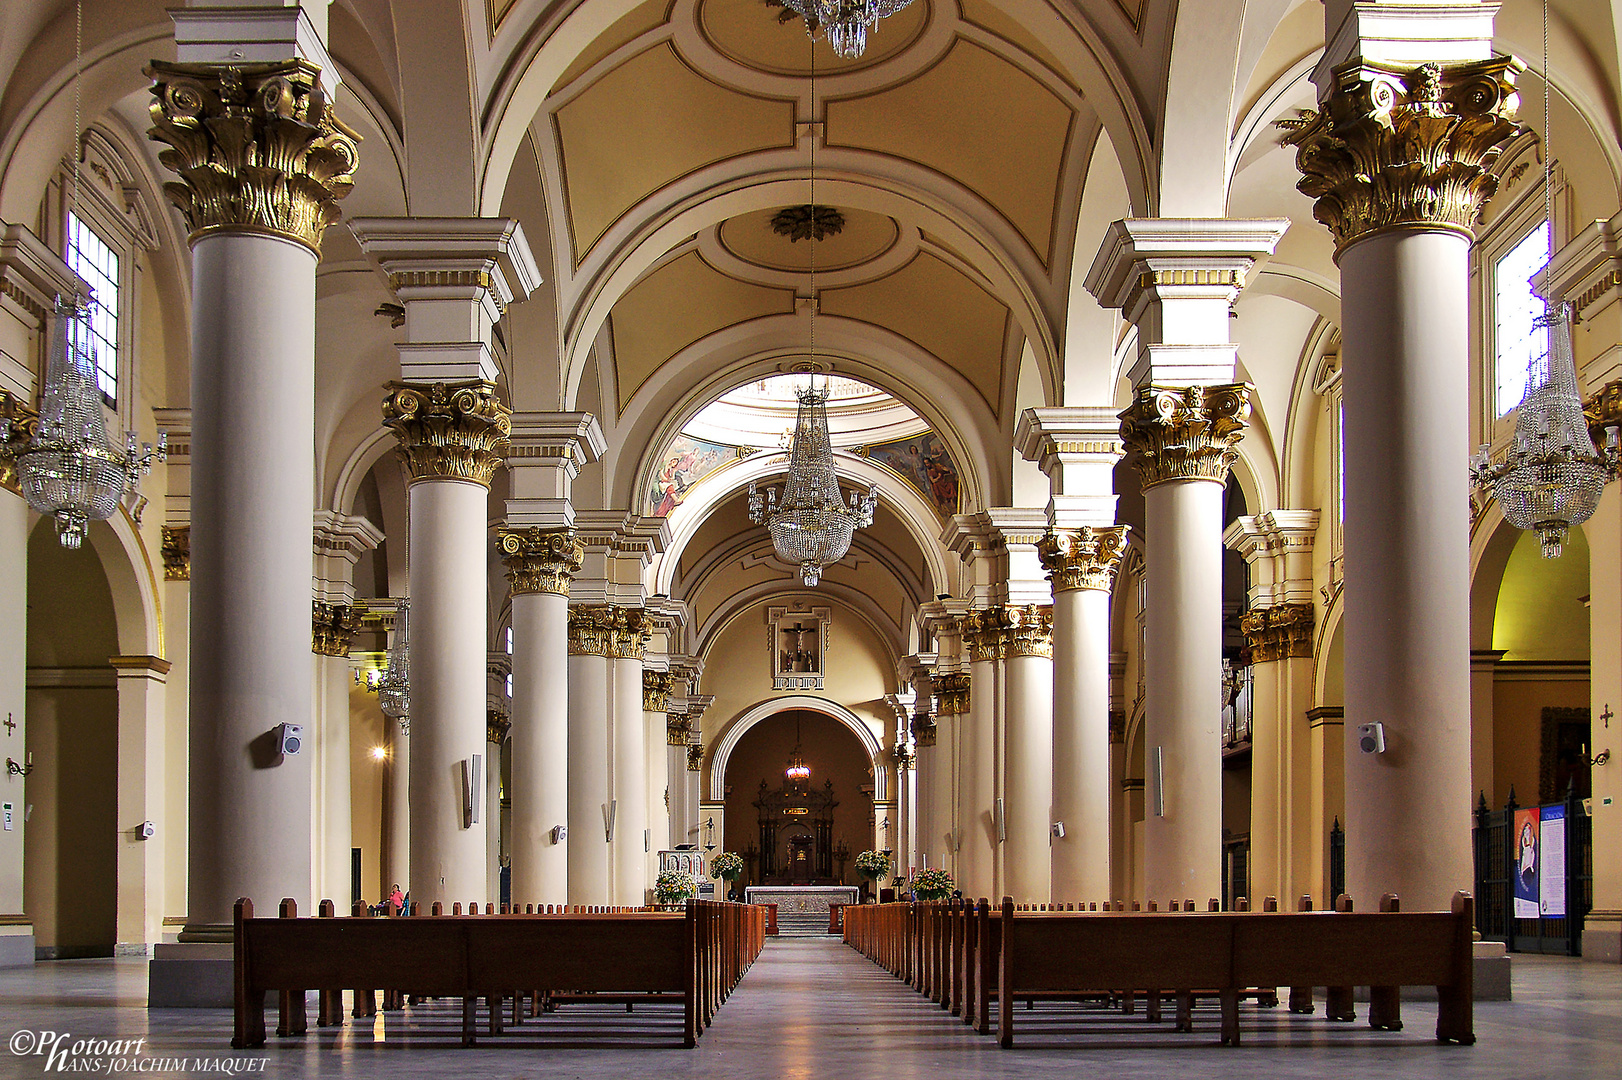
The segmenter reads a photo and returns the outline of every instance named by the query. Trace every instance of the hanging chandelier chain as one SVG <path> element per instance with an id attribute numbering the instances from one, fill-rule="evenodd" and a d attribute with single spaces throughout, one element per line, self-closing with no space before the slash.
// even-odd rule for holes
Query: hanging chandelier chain
<path id="1" fill-rule="evenodd" d="M 71 148 L 69 186 L 69 215 L 76 218 L 78 204 L 82 117 L 82 22 L 83 0 L 76 0 L 74 90 L 74 111 L 73 140 Z"/>
<path id="2" fill-rule="evenodd" d="M 1552 204 L 1552 167 L 1553 163 L 1550 100 L 1550 89 L 1552 80 L 1549 68 L 1549 0 L 1544 0 L 1541 6 L 1542 27 L 1543 120 L 1544 194 L 1547 227 L 1549 231 L 1549 250 L 1554 251 L 1555 234 Z"/>
<path id="3" fill-rule="evenodd" d="M 814 36 L 808 36 L 810 55 L 810 133 L 808 191 L 811 219 L 814 225 L 817 218 L 817 206 L 815 194 L 815 172 L 818 135 L 818 119 L 816 97 L 816 42 Z M 818 309 L 818 295 L 816 289 L 816 263 L 815 254 L 818 240 L 812 235 L 809 245 L 809 281 L 810 307 L 809 330 L 810 359 L 814 370 L 816 358 L 816 321 Z M 811 382 L 814 389 L 814 374 Z"/>

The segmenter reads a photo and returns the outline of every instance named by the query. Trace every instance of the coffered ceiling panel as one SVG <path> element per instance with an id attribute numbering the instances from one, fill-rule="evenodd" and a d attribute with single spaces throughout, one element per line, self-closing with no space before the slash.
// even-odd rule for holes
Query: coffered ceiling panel
<path id="1" fill-rule="evenodd" d="M 554 93 L 570 84 L 580 75 L 624 45 L 634 40 L 642 34 L 663 24 L 669 16 L 670 0 L 647 0 L 617 20 L 609 29 L 589 43 L 559 77 L 553 88 Z"/>
<path id="2" fill-rule="evenodd" d="M 668 43 L 660 43 L 613 69 L 563 106 L 555 114 L 576 264 L 619 215 L 669 182 L 711 163 L 771 147 L 790 147 L 794 140 L 793 102 L 749 96 L 704 79 L 684 63 Z"/>
<path id="3" fill-rule="evenodd" d="M 832 101 L 827 105 L 827 140 L 830 145 L 855 147 L 907 158 L 948 176 L 976 192 L 999 210 L 1020 232 L 1045 264 L 1048 259 L 1062 164 L 1074 115 L 1070 107 L 1037 79 L 984 48 L 960 39 L 940 62 L 914 80 L 862 97 Z"/>
<path id="4" fill-rule="evenodd" d="M 635 285 L 613 308 L 612 323 L 619 405 L 621 411 L 655 369 L 686 346 L 711 333 L 757 317 L 794 313 L 793 290 L 769 288 L 738 281 L 714 270 L 696 253 L 690 252 L 657 269 Z"/>
<path id="5" fill-rule="evenodd" d="M 1003 353 L 1009 309 L 942 259 L 923 252 L 899 271 L 878 281 L 843 289 L 825 290 L 820 297 L 822 312 L 871 323 L 902 335 L 959 371 L 980 392 L 994 412 L 1000 413 Z"/>

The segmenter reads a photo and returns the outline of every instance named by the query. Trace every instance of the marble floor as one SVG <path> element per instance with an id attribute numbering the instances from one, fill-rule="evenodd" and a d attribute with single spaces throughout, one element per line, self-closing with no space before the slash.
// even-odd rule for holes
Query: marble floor
<path id="1" fill-rule="evenodd" d="M 1516 956 L 1513 1002 L 1477 1004 L 1475 1047 L 1439 1046 L 1432 1041 L 1434 1005 L 1404 1003 L 1405 1032 L 1384 1033 L 1275 1010 L 1243 1012 L 1245 1046 L 1234 1050 L 1216 1045 L 1216 1010 L 1200 1009 L 1192 1035 L 1095 1009 L 1062 1005 L 1019 1014 L 1022 1047 L 1003 1052 L 837 941 L 826 939 L 773 940 L 692 1052 L 679 1048 L 680 1011 L 639 1005 L 633 1018 L 620 1007 L 570 1007 L 470 1049 L 458 1046 L 459 1012 L 448 1006 L 420 1008 L 408 1026 L 395 1019 L 310 1032 L 304 1039 L 271 1039 L 263 1050 L 231 1052 L 229 1012 L 208 1010 L 146 1010 L 144 960 L 63 961 L 0 971 L 0 1026 L 12 1051 L 0 1056 L 0 1077 L 41 1077 L 52 1058 L 32 1050 L 43 1036 L 58 1053 L 50 1072 L 91 1068 L 166 1077 L 215 1073 L 285 1077 L 357 1076 L 404 1080 L 415 1077 L 678 1078 L 771 1078 L 876 1077 L 925 1080 L 978 1077 L 1218 1078 L 1350 1077 L 1545 1080 L 1622 1078 L 1622 968 L 1561 958 Z"/>

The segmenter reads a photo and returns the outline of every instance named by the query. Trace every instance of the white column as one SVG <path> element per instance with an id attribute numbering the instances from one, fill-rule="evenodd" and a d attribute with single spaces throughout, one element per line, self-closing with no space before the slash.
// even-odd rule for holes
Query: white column
<path id="1" fill-rule="evenodd" d="M 1018 903 L 1046 903 L 1051 891 L 1049 838 L 1054 790 L 1054 675 L 1052 655 L 1052 608 L 1032 605 L 1010 609 L 1006 645 L 1006 760 L 1003 779 L 1004 875 L 1001 894 L 1011 896 Z"/>
<path id="2" fill-rule="evenodd" d="M 398 883 L 403 893 L 411 893 L 410 850 L 410 803 L 409 799 L 411 743 L 409 718 L 402 721 L 385 720 L 389 750 L 384 786 L 385 816 L 385 857 L 383 861 L 383 884 L 385 897 L 391 894 L 394 885 Z M 414 893 L 410 898 L 414 904 L 419 899 Z"/>
<path id="3" fill-rule="evenodd" d="M 1468 240 L 1454 232 L 1402 232 L 1373 235 L 1342 251 L 1344 401 L 1346 438 L 1345 605 L 1347 888 L 1355 898 L 1394 892 L 1421 911 L 1445 909 L 1454 890 L 1471 888 L 1473 878 L 1470 702 L 1468 474 L 1455 465 L 1469 450 L 1468 341 Z M 1376 721 L 1385 724 L 1386 753 L 1372 756 L 1357 750 L 1357 725 Z"/>
<path id="4" fill-rule="evenodd" d="M 344 136 L 325 136 L 325 103 L 309 67 L 292 64 L 226 77 L 224 66 L 200 77 L 196 68 L 154 62 L 154 139 L 170 144 L 192 245 L 192 528 L 189 888 L 188 940 L 224 939 L 235 898 L 248 895 L 266 910 L 284 896 L 308 905 L 310 886 L 310 768 L 308 755 L 276 755 L 276 730 L 283 724 L 305 725 L 310 717 L 311 687 L 307 591 L 312 563 L 308 532 L 314 476 L 314 273 L 321 236 L 335 197 L 346 191 L 357 152 Z M 286 125 L 276 107 L 289 94 L 309 111 L 305 158 L 291 148 L 287 160 L 339 175 L 272 187 L 265 172 L 247 169 L 236 145 L 215 143 L 212 122 L 229 114 L 262 141 Z M 205 81 L 201 115 L 175 112 L 192 97 L 167 93 L 172 80 Z M 320 48 L 314 33 L 296 42 L 258 43 L 282 55 Z M 207 162 L 214 182 L 204 188 L 185 187 L 192 170 Z M 210 59 L 192 52 L 195 44 L 181 41 L 181 60 Z M 317 138 L 332 139 L 327 149 L 308 146 Z M 261 92 L 274 79 L 281 95 Z"/>
<path id="5" fill-rule="evenodd" d="M 607 819 L 611 804 L 610 772 L 610 706 L 613 676 L 613 608 L 569 607 L 569 631 L 567 752 L 568 768 L 567 805 L 568 844 L 567 849 L 567 902 L 572 905 L 611 903 L 611 854 Z"/>
<path id="6" fill-rule="evenodd" d="M 1457 465 L 1470 453 L 1468 262 L 1471 228 L 1494 189 L 1497 152 L 1514 136 L 1516 60 L 1492 55 L 1494 7 L 1473 4 L 1427 7 L 1420 18 L 1389 19 L 1377 4 L 1326 8 L 1326 52 L 1313 74 L 1322 110 L 1288 135 L 1304 177 L 1300 185 L 1335 238 L 1341 275 L 1345 478 L 1345 684 L 1347 888 L 1360 903 L 1394 891 L 1408 910 L 1446 909 L 1453 892 L 1472 884 L 1468 474 Z M 1383 723 L 1386 752 L 1365 755 L 1357 749 L 1357 726 Z M 1369 162 L 1393 162 L 1371 177 Z"/>
<path id="7" fill-rule="evenodd" d="M 1289 224 L 1286 220 L 1125 219 L 1113 223 L 1087 276 L 1086 287 L 1106 306 L 1118 308 L 1138 329 L 1138 354 L 1130 373 L 1137 392 L 1122 415 L 1121 439 L 1135 453 L 1145 498 L 1147 623 L 1145 648 L 1147 773 L 1144 882 L 1149 900 L 1208 899 L 1221 894 L 1221 578 L 1223 490 L 1249 410 L 1249 386 L 1231 385 L 1238 347 L 1229 338 L 1230 311 L 1247 280 L 1271 254 Z"/>
<path id="8" fill-rule="evenodd" d="M 1110 691 L 1110 588 L 1126 544 L 1125 527 L 1083 528 L 1055 535 L 1042 551 L 1053 582 L 1053 821 L 1064 830 L 1052 840 L 1052 901 L 1066 903 L 1112 899 L 1116 894 L 1112 887 Z"/>
<path id="9" fill-rule="evenodd" d="M 26 651 L 28 507 L 22 498 L 9 489 L 0 491 L 0 579 L 5 583 L 0 589 L 0 709 L 7 723 L 1 756 L 26 761 Z M 26 827 L 23 777 L 0 777 L 0 801 L 10 807 L 12 831 L 0 831 L 0 907 L 20 913 L 24 912 L 24 839 Z M 34 942 L 32 924 L 0 929 L 0 966 L 25 966 L 34 964 Z M 9 468 L 9 460 L 0 458 L 0 465 Z"/>
<path id="10" fill-rule="evenodd" d="M 583 552 L 570 530 L 544 531 L 538 528 L 503 531 L 499 540 L 512 588 L 513 677 L 511 894 L 514 904 L 562 904 L 568 902 L 568 838 L 556 832 L 568 823 L 568 719 L 569 713 L 568 592 L 570 576 L 579 569 Z"/>
<path id="11" fill-rule="evenodd" d="M 156 832 L 156 823 L 162 821 L 166 771 L 163 723 L 166 683 L 171 664 L 160 656 L 115 656 L 110 659 L 118 677 L 118 795 L 116 954 L 145 956 L 153 944 L 161 940 L 166 835 Z M 154 823 L 153 836 L 146 836 L 141 825 Z"/>
<path id="12" fill-rule="evenodd" d="M 957 882 L 965 895 L 990 897 L 996 892 L 995 861 L 998 846 L 995 815 L 995 783 L 998 754 L 996 720 L 999 697 L 1001 646 L 1000 627 L 979 628 L 984 611 L 969 614 L 963 636 L 970 651 L 968 708 L 957 715 L 958 756 L 958 819 Z"/>
<path id="13" fill-rule="evenodd" d="M 611 796 L 617 805 L 613 845 L 613 904 L 640 905 L 645 901 L 647 852 L 644 838 L 648 820 L 646 758 L 646 719 L 643 704 L 642 636 L 626 634 L 618 654 L 612 662 L 611 733 Z M 626 616 L 641 620 L 639 609 L 624 609 Z"/>

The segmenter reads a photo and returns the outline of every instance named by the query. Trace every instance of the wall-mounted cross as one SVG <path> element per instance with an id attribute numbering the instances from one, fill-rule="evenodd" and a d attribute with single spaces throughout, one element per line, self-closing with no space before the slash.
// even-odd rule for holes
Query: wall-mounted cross
<path id="1" fill-rule="evenodd" d="M 13 714 L 8 712 L 7 718 L 3 725 L 6 727 L 8 736 L 12 734 L 17 726 L 13 718 Z"/>
<path id="2" fill-rule="evenodd" d="M 1609 728 L 1609 721 L 1614 715 L 1608 703 L 1606 703 L 1600 715 L 1605 729 Z M 8 717 L 8 727 L 10 722 Z"/>

